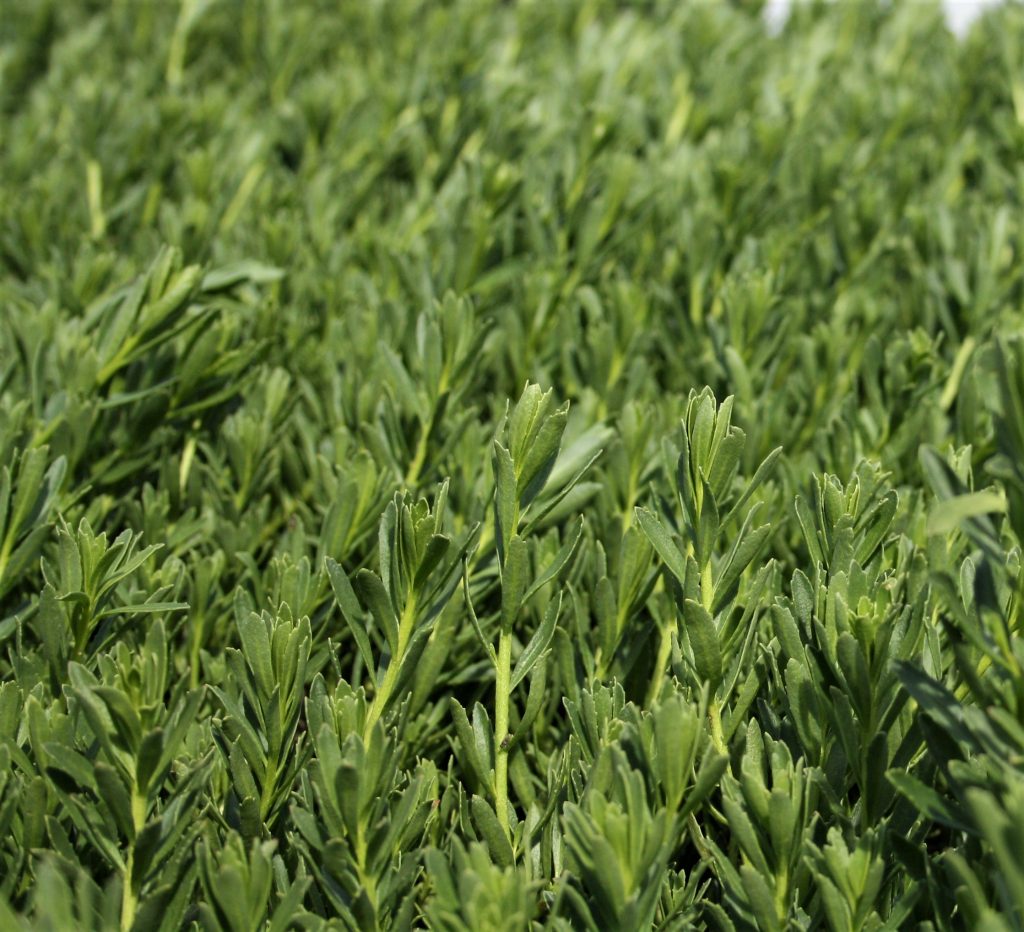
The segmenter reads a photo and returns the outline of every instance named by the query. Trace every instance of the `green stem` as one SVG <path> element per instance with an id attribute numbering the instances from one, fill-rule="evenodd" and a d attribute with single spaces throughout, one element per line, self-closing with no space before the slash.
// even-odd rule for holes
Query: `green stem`
<path id="1" fill-rule="evenodd" d="M 0 584 L 3 581 L 13 546 L 16 530 L 13 526 L 5 537 L 3 543 L 0 547 Z"/>
<path id="2" fill-rule="evenodd" d="M 661 631 L 661 638 L 652 678 L 646 700 L 646 708 L 650 709 L 660 693 L 671 652 L 671 626 L 665 626 Z"/>
<path id="3" fill-rule="evenodd" d="M 723 731 L 721 717 L 721 709 L 719 701 L 713 698 L 710 703 L 708 713 L 712 741 L 718 751 L 723 754 L 728 753 Z"/>
<path id="4" fill-rule="evenodd" d="M 429 421 L 422 425 L 414 457 L 408 468 L 405 478 L 405 484 L 410 487 L 414 487 L 417 483 L 426 458 L 428 438 L 433 426 L 433 416 Z"/>
<path id="5" fill-rule="evenodd" d="M 701 571 L 701 595 L 703 607 L 710 613 L 713 602 L 714 589 L 710 559 Z"/>
<path id="6" fill-rule="evenodd" d="M 133 882 L 134 842 L 130 842 L 123 881 L 122 907 L 120 929 L 125 932 L 130 929 L 134 922 L 137 905 L 137 900 L 132 890 Z"/>
<path id="7" fill-rule="evenodd" d="M 106 231 L 106 220 L 102 206 L 102 170 L 100 164 L 95 159 L 89 159 L 86 167 L 87 193 L 87 201 L 90 218 L 90 234 L 97 239 L 103 237 Z"/>
<path id="8" fill-rule="evenodd" d="M 131 809 L 134 832 L 128 843 L 128 850 L 123 879 L 122 904 L 120 927 L 122 932 L 126 932 L 134 925 L 138 902 L 134 889 L 134 848 L 136 840 L 145 823 L 146 809 L 146 799 L 133 789 L 131 800 Z"/>
<path id="9" fill-rule="evenodd" d="M 74 634 L 74 644 L 75 658 L 80 659 L 85 653 L 90 635 L 95 623 L 93 616 L 93 604 L 91 600 L 87 606 L 75 606 L 72 611 L 72 627 Z"/>
<path id="10" fill-rule="evenodd" d="M 789 895 L 789 872 L 788 865 L 782 865 L 781 870 L 776 880 L 776 892 L 775 899 L 776 915 L 780 923 L 784 925 L 788 911 Z"/>
<path id="11" fill-rule="evenodd" d="M 354 843 L 356 859 L 356 873 L 361 887 L 371 905 L 374 918 L 377 914 L 377 878 L 367 869 L 368 844 L 362 820 L 360 818 L 356 823 Z M 377 928 L 375 923 L 370 927 Z"/>
<path id="12" fill-rule="evenodd" d="M 495 796 L 496 812 L 499 823 L 507 838 L 511 840 L 508 816 L 508 748 L 509 708 L 511 677 L 511 654 L 512 636 L 511 631 L 503 630 L 500 635 L 496 675 L 495 710 Z"/>
<path id="13" fill-rule="evenodd" d="M 172 33 L 165 76 L 165 80 L 173 88 L 177 87 L 182 81 L 187 47 L 188 22 L 192 14 L 193 0 L 183 0 L 175 27 Z"/>
<path id="14" fill-rule="evenodd" d="M 419 479 L 426 457 L 429 437 L 434 428 L 438 412 L 438 404 L 448 390 L 448 372 L 446 367 L 442 372 L 439 382 L 437 392 L 438 401 L 432 408 L 430 416 L 422 426 L 413 460 L 406 473 L 405 482 L 407 486 L 414 486 Z"/>
<path id="15" fill-rule="evenodd" d="M 195 624 L 192 630 L 192 641 L 190 647 L 190 683 L 191 689 L 196 690 L 199 686 L 200 674 L 200 658 L 204 632 L 203 633 L 205 618 L 200 614 L 195 620 Z"/>

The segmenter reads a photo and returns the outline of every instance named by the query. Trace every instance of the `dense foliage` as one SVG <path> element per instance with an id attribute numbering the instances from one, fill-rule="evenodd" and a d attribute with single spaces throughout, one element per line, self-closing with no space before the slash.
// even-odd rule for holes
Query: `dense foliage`
<path id="1" fill-rule="evenodd" d="M 4 0 L 0 8 L 0 920 L 2 929 L 351 929 L 1024 929 L 1024 569 L 1024 7 L 995 10 L 958 43 L 928 3 L 805 5 L 773 36 L 755 3 L 596 0 L 288 2 L 284 0 Z"/>

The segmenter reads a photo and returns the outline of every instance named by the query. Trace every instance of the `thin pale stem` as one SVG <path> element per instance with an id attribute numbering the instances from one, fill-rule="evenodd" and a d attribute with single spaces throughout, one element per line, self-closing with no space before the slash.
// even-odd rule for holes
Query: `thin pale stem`
<path id="1" fill-rule="evenodd" d="M 712 741 L 718 751 L 723 754 L 727 754 L 727 747 L 722 726 L 721 713 L 721 707 L 718 699 L 712 698 L 709 706 L 708 713 Z"/>
<path id="2" fill-rule="evenodd" d="M 646 700 L 646 708 L 651 708 L 660 694 L 671 653 L 671 628 L 667 626 L 661 629 L 661 637 L 652 678 Z"/>
<path id="3" fill-rule="evenodd" d="M 133 926 L 137 905 L 137 901 L 132 889 L 133 881 L 134 842 L 130 842 L 123 880 L 121 919 L 120 925 L 122 932 L 126 932 Z"/>
<path id="4" fill-rule="evenodd" d="M 508 745 L 509 709 L 511 678 L 511 653 L 512 635 L 510 631 L 504 630 L 500 634 L 496 676 L 495 709 L 495 798 L 497 818 L 507 838 L 511 839 L 508 815 Z"/>
<path id="5" fill-rule="evenodd" d="M 131 801 L 131 808 L 134 831 L 134 836 L 129 840 L 123 880 L 122 905 L 120 925 L 122 932 L 127 932 L 134 924 L 138 903 L 134 888 L 134 853 L 135 841 L 145 824 L 146 808 L 146 797 L 133 790 Z"/>
<path id="6" fill-rule="evenodd" d="M 416 486 L 419 480 L 420 474 L 425 461 L 427 450 L 427 442 L 429 433 L 432 428 L 432 421 L 422 426 L 413 460 L 408 468 L 405 478 L 405 484 L 411 487 Z"/>
<path id="7" fill-rule="evenodd" d="M 701 572 L 701 595 L 703 607 L 710 613 L 713 602 L 714 589 L 711 564 L 710 559 Z"/>

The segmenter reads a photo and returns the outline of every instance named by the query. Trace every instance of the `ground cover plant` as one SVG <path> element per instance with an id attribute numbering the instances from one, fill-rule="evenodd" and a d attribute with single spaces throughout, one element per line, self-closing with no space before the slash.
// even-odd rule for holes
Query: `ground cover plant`
<path id="1" fill-rule="evenodd" d="M 800 5 L 776 36 L 755 3 L 468 0 L 5 2 L 0 10 L 0 920 L 3 930 L 567 929 L 1024 929 L 1024 653 L 1019 636 L 1024 528 L 1024 9 L 1007 3 L 958 42 L 926 3 Z"/>

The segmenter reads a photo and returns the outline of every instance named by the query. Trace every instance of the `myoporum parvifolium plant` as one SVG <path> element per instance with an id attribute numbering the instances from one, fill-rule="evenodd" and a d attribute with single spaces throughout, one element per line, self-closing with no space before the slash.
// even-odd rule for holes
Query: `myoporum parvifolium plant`
<path id="1" fill-rule="evenodd" d="M 1024 930 L 1024 896 L 1024 8 L 1007 2 L 955 40 L 934 3 L 799 3 L 778 35 L 766 28 L 759 2 L 400 0 L 286 3 L 281 0 L 0 1 L 0 928 L 7 930 L 541 930 Z"/>

